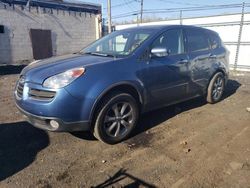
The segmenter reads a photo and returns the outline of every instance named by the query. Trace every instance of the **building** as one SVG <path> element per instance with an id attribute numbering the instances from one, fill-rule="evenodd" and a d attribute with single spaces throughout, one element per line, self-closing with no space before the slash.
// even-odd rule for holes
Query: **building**
<path id="1" fill-rule="evenodd" d="M 75 3 L 64 2 L 59 0 L 31 0 L 28 4 L 26 0 L 0 0 L 0 64 L 21 64 L 29 62 L 33 60 L 71 53 L 78 51 L 88 44 L 100 37 L 101 33 L 101 6 L 96 4 L 84 3 L 79 4 Z"/>

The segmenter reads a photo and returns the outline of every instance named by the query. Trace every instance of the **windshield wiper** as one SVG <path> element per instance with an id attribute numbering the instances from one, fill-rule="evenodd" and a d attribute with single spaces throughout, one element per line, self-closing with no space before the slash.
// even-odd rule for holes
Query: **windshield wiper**
<path id="1" fill-rule="evenodd" d="M 87 52 L 83 54 L 88 54 L 93 55 L 107 57 L 117 57 L 115 55 L 111 54 L 104 53 L 94 52 Z"/>

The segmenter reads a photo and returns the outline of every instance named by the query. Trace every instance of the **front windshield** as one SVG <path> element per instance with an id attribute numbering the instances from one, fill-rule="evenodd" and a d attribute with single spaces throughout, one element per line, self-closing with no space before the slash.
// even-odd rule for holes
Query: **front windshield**
<path id="1" fill-rule="evenodd" d="M 124 56 L 130 55 L 137 48 L 149 37 L 152 32 L 153 31 L 143 30 L 123 30 L 125 31 L 120 30 L 122 31 L 117 31 L 110 34 L 93 43 L 81 51 L 81 53 L 96 55 L 121 57 Z"/>

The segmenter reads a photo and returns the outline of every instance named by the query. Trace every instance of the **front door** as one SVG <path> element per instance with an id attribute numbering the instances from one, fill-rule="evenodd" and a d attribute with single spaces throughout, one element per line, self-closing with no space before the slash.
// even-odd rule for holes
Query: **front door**
<path id="1" fill-rule="evenodd" d="M 148 98 L 150 102 L 150 106 L 162 106 L 168 104 L 174 103 L 185 98 L 186 97 L 188 81 L 189 81 L 188 66 L 188 58 L 186 52 L 185 54 L 182 29 L 172 29 L 167 31 L 161 35 L 155 40 L 150 48 L 153 49 L 166 49 L 166 54 L 159 55 L 155 54 L 152 54 L 146 69 L 143 74 L 146 90 L 147 88 Z"/>

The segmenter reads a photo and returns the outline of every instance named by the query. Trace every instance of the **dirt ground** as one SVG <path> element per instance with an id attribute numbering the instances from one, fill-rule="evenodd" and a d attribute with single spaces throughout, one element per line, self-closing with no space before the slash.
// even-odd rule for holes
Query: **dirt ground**
<path id="1" fill-rule="evenodd" d="M 206 104 L 203 99 L 197 99 L 148 113 L 142 116 L 138 126 L 131 138 L 122 143 L 112 146 L 104 144 L 96 140 L 88 133 L 52 133 L 37 129 L 26 123 L 24 119 L 15 106 L 13 98 L 13 90 L 18 74 L 6 74 L 0 76 L 0 187 L 125 187 L 221 187 L 225 188 L 236 187 L 250 187 L 250 114 L 247 110 L 250 105 L 250 73 L 232 73 L 223 100 L 215 105 Z"/>

